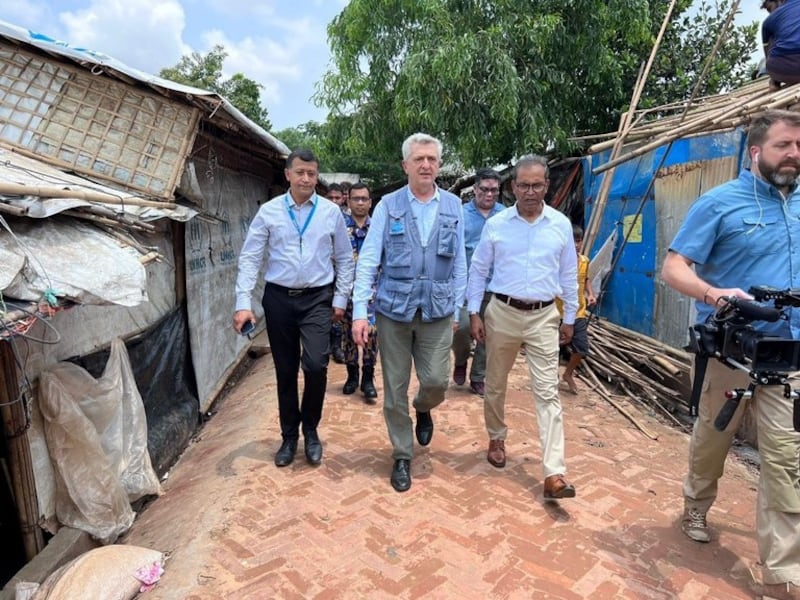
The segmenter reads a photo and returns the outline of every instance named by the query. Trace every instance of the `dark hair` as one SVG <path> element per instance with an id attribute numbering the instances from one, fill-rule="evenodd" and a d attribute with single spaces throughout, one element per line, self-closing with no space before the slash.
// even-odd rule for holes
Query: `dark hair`
<path id="1" fill-rule="evenodd" d="M 333 182 L 335 183 L 331 183 L 328 187 L 328 191 L 329 193 L 333 191 L 343 192 L 342 191 L 342 187 L 340 184 Z"/>
<path id="2" fill-rule="evenodd" d="M 573 231 L 573 239 L 576 240 L 582 240 L 584 236 L 584 231 L 582 227 L 577 225 L 573 225 L 572 229 Z"/>
<path id="3" fill-rule="evenodd" d="M 512 178 L 515 182 L 516 180 L 520 169 L 536 165 L 542 166 L 545 172 L 544 174 L 546 179 L 549 179 L 549 169 L 547 159 L 542 156 L 530 154 L 531 155 L 526 155 L 520 158 L 514 166 L 512 173 Z"/>
<path id="4" fill-rule="evenodd" d="M 800 113 L 786 110 L 767 110 L 753 119 L 748 129 L 748 133 L 746 143 L 746 147 L 755 146 L 762 146 L 767 138 L 767 131 L 774 123 L 783 122 L 792 127 L 800 128 Z"/>
<path id="5" fill-rule="evenodd" d="M 350 186 L 350 191 L 355 190 L 362 189 L 366 189 L 369 194 L 369 188 L 365 182 L 361 181 L 357 181 Z"/>
<path id="6" fill-rule="evenodd" d="M 494 169 L 486 168 L 482 168 L 476 172 L 474 179 L 474 184 L 476 185 L 485 180 L 493 180 L 501 183 L 502 180 L 500 175 Z"/>
<path id="7" fill-rule="evenodd" d="M 343 192 L 349 192 L 353 184 L 352 184 L 348 181 L 342 181 L 341 184 L 341 188 Z"/>
<path id="8" fill-rule="evenodd" d="M 305 162 L 311 162 L 316 163 L 318 169 L 319 167 L 319 161 L 312 151 L 308 149 L 301 148 L 293 151 L 289 154 L 286 160 L 286 169 L 290 169 L 294 160 L 297 158 Z"/>

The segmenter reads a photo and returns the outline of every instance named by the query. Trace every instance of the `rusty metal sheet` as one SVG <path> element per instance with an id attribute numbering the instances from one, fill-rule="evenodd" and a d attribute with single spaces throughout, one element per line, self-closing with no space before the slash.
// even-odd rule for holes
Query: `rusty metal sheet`
<path id="1" fill-rule="evenodd" d="M 738 171 L 738 157 L 733 156 L 713 160 L 695 161 L 670 166 L 659 171 L 654 186 L 656 209 L 656 272 L 660 273 L 668 248 L 684 219 L 690 207 L 699 196 L 711 189 L 735 177 Z M 654 330 L 656 338 L 675 347 L 684 347 L 688 340 L 688 329 L 695 319 L 694 301 L 673 290 L 657 277 L 655 283 L 654 316 Z"/>

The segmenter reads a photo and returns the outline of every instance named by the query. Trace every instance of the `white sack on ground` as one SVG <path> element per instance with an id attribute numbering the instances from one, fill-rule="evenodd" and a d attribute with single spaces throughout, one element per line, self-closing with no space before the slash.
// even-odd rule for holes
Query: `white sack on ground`
<path id="1" fill-rule="evenodd" d="M 163 556 L 160 552 L 142 547 L 126 545 L 111 545 L 88 551 L 62 567 L 49 576 L 33 596 L 32 600 L 128 600 L 134 598 L 138 593 L 142 584 L 134 575 L 140 569 L 156 563 L 163 564 Z"/>

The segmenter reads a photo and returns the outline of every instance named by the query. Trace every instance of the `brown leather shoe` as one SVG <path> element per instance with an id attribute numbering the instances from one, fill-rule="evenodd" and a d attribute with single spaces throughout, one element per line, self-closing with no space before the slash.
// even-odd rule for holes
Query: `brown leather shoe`
<path id="1" fill-rule="evenodd" d="M 500 439 L 490 440 L 489 448 L 487 454 L 487 459 L 489 463 L 498 468 L 502 468 L 506 465 L 506 460 L 504 444 L 504 440 Z"/>
<path id="2" fill-rule="evenodd" d="M 796 600 L 800 599 L 800 586 L 790 582 L 774 584 L 764 584 L 762 598 L 773 600 Z"/>
<path id="3" fill-rule="evenodd" d="M 559 474 L 546 477 L 544 484 L 544 497 L 547 499 L 552 499 L 571 498 L 575 497 L 576 493 L 575 487 L 565 479 L 563 475 Z"/>

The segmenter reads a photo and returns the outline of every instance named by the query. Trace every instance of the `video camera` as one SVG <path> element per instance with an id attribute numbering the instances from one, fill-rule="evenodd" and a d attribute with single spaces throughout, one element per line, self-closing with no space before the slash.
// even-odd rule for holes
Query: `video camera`
<path id="1" fill-rule="evenodd" d="M 757 385 L 784 385 L 784 397 L 794 399 L 793 425 L 796 431 L 800 431 L 800 394 L 790 388 L 788 381 L 789 372 L 800 370 L 800 341 L 767 335 L 756 330 L 751 323 L 755 321 L 775 322 L 786 317 L 782 310 L 785 306 L 800 307 L 800 289 L 781 290 L 765 286 L 755 286 L 748 290 L 754 301 L 733 297 L 722 297 L 718 300 L 719 306 L 706 322 L 690 328 L 690 349 L 696 353 L 695 374 L 690 405 L 690 415 L 697 416 L 699 399 L 709 357 L 715 358 L 730 368 L 743 370 L 749 373 L 751 383 L 746 390 L 737 389 L 725 393 L 728 400 L 713 424 L 720 431 L 725 429 L 733 416 L 740 400 L 751 397 Z M 759 304 L 772 301 L 772 307 Z"/>

